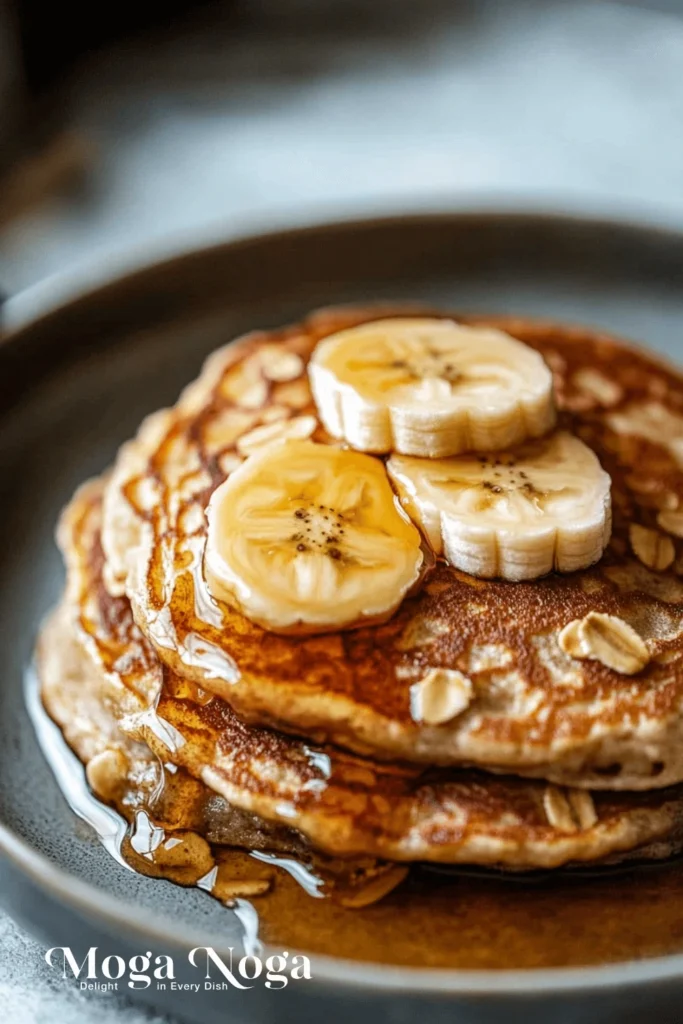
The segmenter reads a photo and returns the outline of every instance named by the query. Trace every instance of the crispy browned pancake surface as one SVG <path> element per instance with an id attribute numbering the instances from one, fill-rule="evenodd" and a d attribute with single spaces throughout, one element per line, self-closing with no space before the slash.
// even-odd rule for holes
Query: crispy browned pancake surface
<path id="1" fill-rule="evenodd" d="M 613 480 L 614 534 L 608 550 L 598 567 L 567 576 L 554 575 L 529 583 L 482 582 L 439 563 L 419 595 L 408 600 L 388 624 L 309 638 L 280 636 L 261 629 L 209 595 L 202 573 L 206 505 L 212 492 L 240 461 L 240 439 L 261 424 L 290 421 L 315 413 L 304 372 L 287 382 L 269 380 L 269 368 L 282 350 L 299 354 L 305 363 L 317 340 L 335 330 L 392 312 L 380 309 L 328 311 L 281 331 L 253 335 L 214 354 L 175 408 L 153 416 L 120 455 L 105 503 L 104 544 L 109 556 L 107 580 L 112 591 L 128 591 L 138 623 L 164 662 L 181 675 L 225 698 L 244 718 L 383 758 L 397 757 L 432 764 L 466 763 L 530 774 L 581 786 L 640 789 L 664 786 L 683 779 L 683 581 L 678 575 L 683 547 L 673 535 L 674 561 L 662 571 L 647 566 L 633 553 L 629 531 L 633 523 L 656 529 L 658 512 L 675 510 L 683 499 L 683 384 L 677 374 L 615 339 L 590 331 L 516 319 L 486 318 L 541 352 L 555 373 L 561 425 L 577 433 L 597 454 Z M 560 649 L 557 638 L 562 626 L 595 610 L 621 616 L 646 640 L 652 658 L 642 673 L 628 678 L 596 661 L 575 661 Z M 448 725 L 430 726 L 411 720 L 409 687 L 433 667 L 457 668 L 472 678 L 475 696 L 468 710 Z M 313 438 L 327 440 L 319 426 Z"/>

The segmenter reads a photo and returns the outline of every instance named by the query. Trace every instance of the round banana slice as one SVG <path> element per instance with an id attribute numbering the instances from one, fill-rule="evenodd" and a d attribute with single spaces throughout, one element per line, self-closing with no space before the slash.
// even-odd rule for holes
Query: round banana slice
<path id="1" fill-rule="evenodd" d="M 408 455 L 436 458 L 472 451 L 500 450 L 548 433 L 555 421 L 551 372 L 539 353 L 497 329 L 463 326 L 451 320 L 431 318 L 395 318 L 375 321 L 336 333 L 319 342 L 309 362 L 310 383 L 319 414 L 328 432 L 359 450 L 377 453 L 397 452 Z"/>
<path id="2" fill-rule="evenodd" d="M 213 596 L 238 609 L 252 621 L 271 631 L 311 633 L 363 625 L 388 619 L 420 576 L 424 557 L 420 533 L 410 521 L 391 488 L 383 463 L 372 457 L 308 441 L 294 440 L 272 443 L 246 460 L 213 494 L 207 511 L 208 533 L 204 560 L 205 577 Z"/>
<path id="3" fill-rule="evenodd" d="M 474 576 L 518 581 L 534 579 L 553 571 L 568 572 L 584 568 L 600 560 L 611 534 L 611 481 L 592 450 L 568 432 L 558 432 L 546 438 L 531 442 L 513 452 L 461 456 L 440 461 L 393 456 L 386 466 L 405 508 L 421 527 L 437 554 L 443 554 L 451 565 Z"/>

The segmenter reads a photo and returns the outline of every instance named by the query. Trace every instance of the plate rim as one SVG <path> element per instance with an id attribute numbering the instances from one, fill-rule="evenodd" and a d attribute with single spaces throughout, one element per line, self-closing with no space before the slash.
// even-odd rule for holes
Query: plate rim
<path id="1" fill-rule="evenodd" d="M 638 234 L 657 235 L 683 244 L 683 211 L 677 215 L 655 203 L 608 202 L 605 196 L 548 194 L 539 199 L 521 192 L 483 191 L 459 193 L 457 198 L 411 199 L 402 204 L 373 202 L 366 212 L 366 204 L 318 204 L 247 220 L 246 224 L 207 226 L 186 230 L 164 239 L 121 247 L 71 270 L 57 271 L 17 292 L 4 297 L 4 304 L 0 308 L 0 344 L 27 330 L 37 328 L 46 320 L 85 300 L 89 300 L 114 285 L 135 280 L 178 263 L 195 254 L 245 247 L 339 230 L 373 227 L 386 227 L 398 223 L 437 223 L 441 221 L 502 220 L 590 225 L 602 230 L 613 228 Z"/>
<path id="2" fill-rule="evenodd" d="M 165 258 L 136 261 L 53 303 L 40 302 L 36 316 L 26 312 L 36 289 L 40 294 L 41 284 L 29 288 L 7 301 L 10 325 L 0 336 L 0 361 L 8 343 L 19 344 L 23 333 L 36 330 L 49 320 L 113 287 L 178 264 L 189 256 L 256 246 L 296 238 L 314 237 L 329 231 L 408 224 L 468 221 L 473 219 L 582 224 L 600 229 L 617 228 L 639 234 L 657 235 L 683 246 L 683 226 L 668 223 L 653 209 L 635 216 L 567 204 L 548 207 L 509 205 L 502 202 L 397 210 L 369 216 L 346 216 L 210 238 L 180 249 Z M 309 953 L 314 969 L 314 983 L 394 993 L 498 997 L 602 992 L 683 979 L 683 953 L 595 966 L 516 969 L 477 969 L 425 968 L 359 962 L 338 957 Z M 58 866 L 0 820 L 0 854 L 37 888 L 83 917 L 94 920 L 108 931 L 155 941 L 161 948 L 184 949 L 191 945 L 211 945 L 218 952 L 226 948 L 220 935 L 188 925 L 181 941 L 170 935 L 164 915 L 137 912 L 134 903 L 125 902 Z M 266 955 L 277 950 L 266 947 Z"/>

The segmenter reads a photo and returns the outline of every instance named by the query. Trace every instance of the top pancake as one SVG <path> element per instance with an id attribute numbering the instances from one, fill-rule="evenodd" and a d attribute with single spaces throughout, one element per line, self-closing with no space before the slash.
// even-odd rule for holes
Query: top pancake
<path id="1" fill-rule="evenodd" d="M 315 416 L 304 365 L 318 339 L 337 330 L 406 309 L 325 310 L 297 326 L 250 336 L 215 353 L 175 407 L 147 419 L 136 440 L 123 448 L 106 494 L 103 544 L 108 558 L 107 581 L 112 593 L 128 592 L 139 627 L 177 674 L 223 696 L 243 718 L 382 758 L 397 757 L 429 764 L 471 764 L 595 788 L 648 789 L 683 780 L 683 640 L 680 542 L 672 536 L 676 559 L 665 571 L 654 571 L 635 556 L 629 538 L 632 524 L 656 528 L 658 511 L 675 511 L 683 500 L 683 380 L 673 371 L 615 339 L 591 331 L 516 319 L 458 319 L 497 326 L 540 351 L 554 372 L 561 426 L 575 433 L 594 450 L 613 481 L 614 530 L 610 545 L 599 565 L 590 570 L 523 583 L 483 582 L 438 563 L 423 587 L 384 625 L 312 637 L 288 637 L 266 632 L 209 595 L 202 573 L 206 506 L 214 489 L 276 426 L 329 443 Z M 627 677 L 595 661 L 575 661 L 560 649 L 557 636 L 566 624 L 592 611 L 610 613 L 631 624 L 647 644 L 651 660 L 638 675 Z M 434 667 L 458 669 L 472 679 L 474 698 L 467 711 L 446 725 L 430 726 L 411 720 L 409 687 Z"/>

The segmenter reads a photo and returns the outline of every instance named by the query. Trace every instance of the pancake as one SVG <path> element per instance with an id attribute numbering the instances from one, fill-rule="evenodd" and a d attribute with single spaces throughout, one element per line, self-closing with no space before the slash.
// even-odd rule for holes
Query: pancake
<path id="1" fill-rule="evenodd" d="M 311 637 L 282 636 L 264 630 L 209 594 L 201 571 L 206 534 L 205 509 L 214 490 L 259 443 L 280 433 L 330 442 L 315 416 L 304 365 L 317 341 L 331 332 L 405 309 L 325 310 L 299 325 L 252 335 L 215 353 L 175 407 L 152 416 L 122 451 L 107 490 L 103 534 L 109 590 L 129 595 L 138 625 L 171 670 L 227 700 L 243 719 L 340 746 L 360 754 L 443 766 L 463 764 L 533 776 L 580 788 L 645 790 L 683 781 L 683 588 L 679 506 L 683 497 L 683 381 L 675 372 L 617 340 L 594 331 L 510 318 L 460 319 L 497 326 L 540 352 L 554 372 L 560 425 L 576 434 L 595 452 L 612 479 L 614 527 L 611 542 L 601 562 L 592 569 L 520 583 L 478 580 L 438 562 L 420 590 L 385 624 Z M 627 676 L 595 660 L 575 660 L 557 641 L 564 626 L 593 612 L 619 616 L 646 642 L 649 662 L 637 675 Z M 456 669 L 471 678 L 473 697 L 468 709 L 449 723 L 436 726 L 412 721 L 409 688 L 433 668 Z"/>
<path id="2" fill-rule="evenodd" d="M 300 835 L 285 826 L 279 827 L 233 807 L 222 798 L 183 771 L 169 770 L 144 742 L 132 738 L 120 729 L 104 695 L 111 690 L 111 685 L 78 641 L 73 625 L 73 618 L 65 604 L 61 604 L 50 616 L 42 629 L 36 653 L 36 662 L 43 702 L 49 714 L 60 727 L 67 742 L 84 764 L 88 781 L 96 796 L 113 807 L 133 825 L 138 815 L 149 816 L 156 827 L 184 840 L 184 863 L 179 863 L 177 844 L 173 844 L 175 865 L 164 865 L 184 870 L 183 881 L 189 871 L 197 872 L 196 878 L 210 869 L 208 843 L 282 852 L 300 855 L 307 852 L 306 844 Z M 164 848 L 156 857 L 159 865 Z"/>
<path id="3" fill-rule="evenodd" d="M 58 536 L 68 565 L 67 608 L 71 630 L 80 636 L 84 658 L 86 645 L 100 678 L 95 697 L 125 736 L 143 742 L 164 763 L 177 765 L 223 798 L 223 815 L 231 806 L 303 834 L 313 847 L 332 856 L 368 856 L 393 860 L 475 864 L 520 869 L 620 858 L 632 851 L 639 857 L 667 855 L 678 848 L 683 814 L 679 788 L 642 794 L 590 794 L 529 780 L 490 776 L 476 771 L 431 771 L 409 764 L 376 763 L 329 746 L 318 747 L 267 729 L 244 725 L 226 702 L 164 668 L 134 622 L 127 599 L 110 595 L 102 582 L 104 560 L 100 540 L 102 483 L 94 481 L 82 487 L 62 517 Z M 61 687 L 58 678 L 43 689 L 47 705 L 74 743 L 69 716 L 54 703 Z M 102 707 L 74 717 L 82 721 L 102 714 Z"/>
<path id="4" fill-rule="evenodd" d="M 36 660 L 45 708 L 62 729 L 66 740 L 85 764 L 87 779 L 97 798 L 115 808 L 129 825 L 119 851 L 126 863 L 143 874 L 166 878 L 183 885 L 196 885 L 231 905 L 237 898 L 263 896 L 275 885 L 291 890 L 297 877 L 308 891 L 342 906 L 361 907 L 379 900 L 404 880 L 406 868 L 373 858 L 336 859 L 313 850 L 302 835 L 287 825 L 272 823 L 230 805 L 225 799 L 170 762 L 162 762 L 145 744 L 124 734 L 103 704 L 103 693 L 110 692 L 110 685 L 77 638 L 70 612 L 63 603 L 54 611 L 41 630 Z M 658 842 L 644 851 L 646 856 L 660 858 Z"/>

